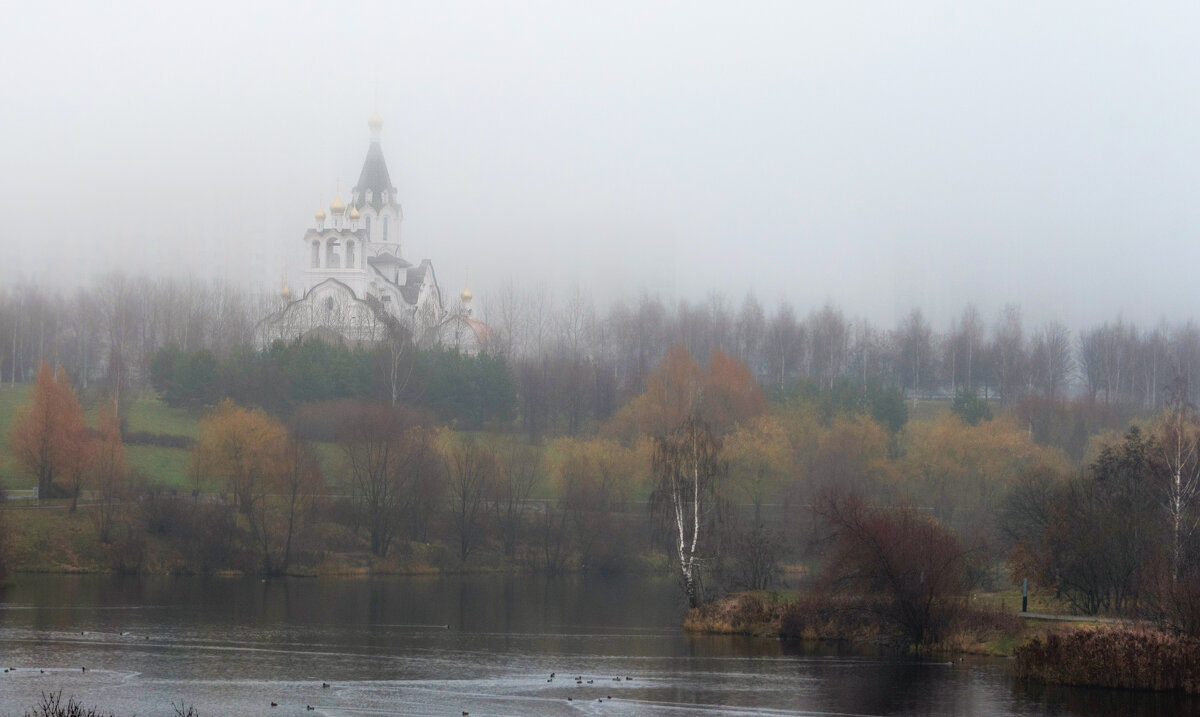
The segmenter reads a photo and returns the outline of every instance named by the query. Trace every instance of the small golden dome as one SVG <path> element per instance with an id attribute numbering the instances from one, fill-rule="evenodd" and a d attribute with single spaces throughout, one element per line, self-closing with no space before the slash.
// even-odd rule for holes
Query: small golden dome
<path id="1" fill-rule="evenodd" d="M 464 288 L 460 296 L 461 300 L 465 303 L 469 303 L 473 297 L 472 293 L 469 288 Z"/>
<path id="2" fill-rule="evenodd" d="M 324 209 L 319 207 L 317 211 L 315 212 L 314 217 L 316 221 L 321 222 L 325 221 L 326 215 Z"/>
<path id="3" fill-rule="evenodd" d="M 285 281 L 282 289 L 280 293 L 281 298 L 285 301 L 290 302 L 293 297 L 293 293 L 290 287 L 286 281 Z"/>
<path id="4" fill-rule="evenodd" d="M 345 211 L 346 207 L 341 198 L 339 193 L 331 204 L 330 209 L 331 214 L 336 215 L 342 215 Z"/>
<path id="5" fill-rule="evenodd" d="M 368 121 L 369 129 L 373 132 L 377 132 L 381 130 L 383 122 L 383 118 L 378 111 L 373 112 Z"/>
<path id="6" fill-rule="evenodd" d="M 356 207 L 352 206 L 349 213 L 349 218 L 352 220 L 357 220 L 360 218 L 360 214 Z"/>

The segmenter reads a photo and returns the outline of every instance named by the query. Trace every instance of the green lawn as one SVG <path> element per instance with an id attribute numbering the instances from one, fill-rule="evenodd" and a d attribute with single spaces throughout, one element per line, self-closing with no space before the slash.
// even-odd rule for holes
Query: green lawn
<path id="1" fill-rule="evenodd" d="M 189 411 L 168 407 L 151 392 L 132 399 L 126 424 L 129 430 L 194 437 L 198 436 L 200 416 Z M 29 402 L 33 384 L 3 384 L 0 388 L 0 486 L 15 489 L 26 489 L 35 486 L 35 480 L 18 469 L 9 447 L 9 436 L 14 419 L 19 410 Z M 191 484 L 187 474 L 189 453 L 185 450 L 152 446 L 126 445 L 126 453 L 131 467 L 142 470 L 151 482 L 191 490 Z M 92 406 L 88 411 L 89 422 L 95 424 L 97 408 Z"/>
<path id="2" fill-rule="evenodd" d="M 200 421 L 203 415 L 184 409 L 175 409 L 168 406 L 152 393 L 148 393 L 131 401 L 127 418 L 127 430 L 134 432 L 145 432 L 188 436 L 194 438 L 198 436 Z"/>
<path id="3" fill-rule="evenodd" d="M 28 402 L 33 384 L 19 384 L 13 385 L 5 383 L 0 386 L 0 486 L 16 489 L 25 489 L 33 486 L 36 481 L 21 474 L 17 467 L 9 449 L 9 437 L 13 421 L 18 410 Z"/>
<path id="4" fill-rule="evenodd" d="M 190 491 L 193 487 L 188 474 L 190 452 L 181 449 L 144 445 L 126 445 L 126 454 L 129 465 L 133 469 L 140 470 L 151 484 L 169 486 Z M 201 489 L 210 490 L 205 483 Z"/>

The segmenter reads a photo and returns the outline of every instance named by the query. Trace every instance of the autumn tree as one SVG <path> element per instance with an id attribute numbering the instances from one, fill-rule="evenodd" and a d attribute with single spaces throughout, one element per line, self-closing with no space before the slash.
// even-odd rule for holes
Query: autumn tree
<path id="1" fill-rule="evenodd" d="M 728 458 L 731 483 L 742 497 L 750 502 L 753 507 L 753 521 L 755 526 L 762 524 L 762 507 L 765 501 L 776 497 L 787 479 L 792 467 L 792 447 L 784 428 L 775 416 L 763 415 L 736 429 L 725 441 L 725 453 Z"/>
<path id="2" fill-rule="evenodd" d="M 260 408 L 246 409 L 226 399 L 201 423 L 199 436 L 192 455 L 193 469 L 196 473 L 220 481 L 233 497 L 236 510 L 244 517 L 255 545 L 262 559 L 263 570 L 269 574 L 282 571 L 279 544 L 284 529 L 279 518 L 283 489 L 290 476 L 287 432 L 283 425 L 270 417 Z"/>
<path id="3" fill-rule="evenodd" d="M 696 413 L 714 431 L 722 434 L 731 430 L 737 423 L 747 421 L 762 413 L 766 407 L 765 398 L 746 366 L 721 351 L 713 351 L 707 370 L 700 367 L 682 344 L 676 344 L 646 379 L 646 390 L 623 407 L 608 425 L 606 431 L 630 441 L 637 435 L 664 435 Z"/>
<path id="4" fill-rule="evenodd" d="M 64 371 L 52 372 L 49 364 L 43 362 L 37 374 L 30 401 L 18 414 L 14 422 L 10 438 L 13 453 L 21 468 L 36 478 L 39 498 L 51 497 L 55 484 L 55 479 L 61 477 L 72 481 L 73 508 L 82 476 L 87 467 L 87 453 L 89 449 L 89 436 L 83 411 Z"/>
<path id="5" fill-rule="evenodd" d="M 706 542 L 714 527 L 712 523 L 720 500 L 720 488 L 727 469 L 721 457 L 721 440 L 694 414 L 687 417 L 667 435 L 656 439 L 651 464 L 655 483 L 650 500 L 651 510 L 666 515 L 671 527 L 680 577 L 688 606 L 696 607 L 700 602 L 698 572 L 708 546 Z"/>

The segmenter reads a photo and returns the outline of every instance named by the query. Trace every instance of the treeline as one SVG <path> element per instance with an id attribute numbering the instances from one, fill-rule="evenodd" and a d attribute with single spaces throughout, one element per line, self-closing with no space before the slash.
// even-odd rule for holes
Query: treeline
<path id="1" fill-rule="evenodd" d="M 375 401 L 392 395 L 394 355 L 388 346 L 351 348 L 341 344 L 331 345 L 316 339 L 289 344 L 278 341 L 262 352 L 244 346 L 219 360 L 208 348 L 187 352 L 173 344 L 158 350 L 150 366 L 150 385 L 170 407 L 200 409 L 230 399 L 242 405 L 256 406 L 282 416 L 305 404 L 349 398 Z M 428 411 L 443 423 L 461 428 L 506 427 L 513 419 L 516 401 L 515 389 L 504 356 L 485 352 L 472 356 L 438 346 L 419 352 L 410 346 L 405 349 L 405 363 L 397 369 L 404 374 L 395 394 L 399 404 Z"/>
<path id="2" fill-rule="evenodd" d="M 608 418 L 620 403 L 641 391 L 646 377 L 671 346 L 682 343 L 693 356 L 707 357 L 716 349 L 745 364 L 766 390 L 782 390 L 803 381 L 828 390 L 841 379 L 860 385 L 895 385 L 909 397 L 973 393 L 1014 407 L 1024 401 L 1056 402 L 1075 396 L 1152 411 L 1159 407 L 1163 388 L 1179 375 L 1192 382 L 1200 370 L 1200 327 L 1191 321 L 1143 328 L 1119 319 L 1074 331 L 1058 322 L 1026 326 L 1016 305 L 988 318 L 969 306 L 943 330 L 935 330 L 916 307 L 896 327 L 879 327 L 861 318 L 851 318 L 831 303 L 801 313 L 785 302 L 768 311 L 750 294 L 737 305 L 715 292 L 706 301 L 671 304 L 652 296 L 620 301 L 601 311 L 580 291 L 558 300 L 546 290 L 521 290 L 512 285 L 487 301 L 481 316 L 493 328 L 490 353 L 506 356 L 519 407 L 514 415 L 532 436 L 587 433 Z M 0 295 L 0 380 L 29 383 L 42 361 L 65 368 L 80 387 L 101 383 L 113 390 L 149 384 L 158 350 L 172 346 L 184 353 L 207 351 L 217 363 L 253 346 L 256 323 L 279 305 L 280 299 L 217 282 L 111 274 L 69 294 L 32 284 L 7 286 Z"/>

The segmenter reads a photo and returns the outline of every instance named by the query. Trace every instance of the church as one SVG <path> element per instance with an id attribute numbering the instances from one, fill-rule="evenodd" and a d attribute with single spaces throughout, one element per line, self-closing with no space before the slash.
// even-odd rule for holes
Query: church
<path id="1" fill-rule="evenodd" d="M 471 291 L 464 287 L 457 310 L 447 311 L 432 264 L 427 258 L 415 265 L 404 259 L 401 229 L 404 215 L 396 188 L 392 183 L 381 145 L 382 117 L 376 112 L 369 118 L 370 142 L 357 184 L 352 188 L 348 204 L 342 200 L 340 189 L 327 210 L 318 208 L 299 248 L 300 265 L 305 267 L 296 294 L 285 281 L 278 309 L 258 324 L 259 342 L 264 348 L 277 340 L 292 342 L 316 336 L 327 342 L 366 345 L 407 336 L 420 349 L 439 344 L 473 355 L 486 347 L 489 335 L 488 326 L 471 316 Z"/>

